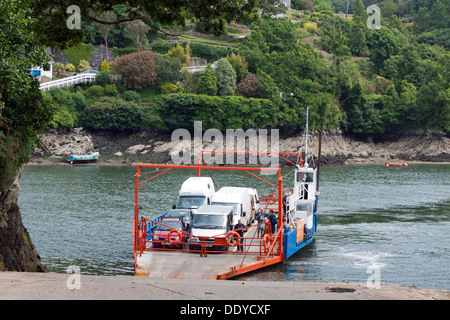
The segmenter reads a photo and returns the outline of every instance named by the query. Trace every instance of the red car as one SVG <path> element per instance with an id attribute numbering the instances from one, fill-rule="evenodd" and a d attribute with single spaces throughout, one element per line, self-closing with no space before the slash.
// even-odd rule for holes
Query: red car
<path id="1" fill-rule="evenodd" d="M 183 237 L 183 232 L 182 234 L 183 226 L 181 219 L 167 218 L 160 221 L 154 232 L 152 241 L 153 243 L 153 247 L 157 248 L 166 247 L 174 247 L 178 248 L 182 247 Z"/>

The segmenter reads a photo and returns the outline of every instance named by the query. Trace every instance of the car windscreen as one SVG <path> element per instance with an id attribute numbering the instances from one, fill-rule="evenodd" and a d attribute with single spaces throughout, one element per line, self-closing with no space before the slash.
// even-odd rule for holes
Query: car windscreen
<path id="1" fill-rule="evenodd" d="M 227 226 L 227 216 L 220 215 L 202 214 L 194 214 L 193 221 L 193 228 L 208 229 L 225 229 Z"/>
<path id="2" fill-rule="evenodd" d="M 173 229 L 181 229 L 181 225 L 179 221 L 165 221 L 163 220 L 159 223 L 163 223 L 158 225 L 156 229 L 156 230 L 161 231 L 169 231 Z"/>
<path id="3" fill-rule="evenodd" d="M 196 209 L 201 206 L 205 204 L 206 197 L 202 196 L 180 196 L 178 200 L 177 207 L 177 208 L 184 209 Z"/>
<path id="4" fill-rule="evenodd" d="M 165 218 L 182 218 L 189 217 L 190 210 L 169 210 L 165 216 Z"/>

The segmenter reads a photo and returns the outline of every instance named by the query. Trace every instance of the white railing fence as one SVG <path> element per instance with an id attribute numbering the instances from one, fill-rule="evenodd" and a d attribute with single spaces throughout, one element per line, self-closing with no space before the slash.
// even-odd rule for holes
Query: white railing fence
<path id="1" fill-rule="evenodd" d="M 43 83 L 40 84 L 40 90 L 43 91 L 47 91 L 54 87 L 65 87 L 78 84 L 85 82 L 91 82 L 95 80 L 96 76 L 96 74 L 92 73 L 80 73 L 80 74 L 73 76 L 61 79 L 50 81 Z"/>

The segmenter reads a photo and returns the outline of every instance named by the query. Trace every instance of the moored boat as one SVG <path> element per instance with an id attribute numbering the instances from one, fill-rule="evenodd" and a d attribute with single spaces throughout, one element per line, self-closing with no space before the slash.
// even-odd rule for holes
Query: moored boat
<path id="1" fill-rule="evenodd" d="M 90 152 L 92 153 L 83 154 L 79 154 L 67 153 L 66 156 L 67 156 L 66 161 L 70 163 L 70 164 L 77 163 L 95 162 L 96 161 L 99 159 L 99 152 Z"/>
<path id="2" fill-rule="evenodd" d="M 406 166 L 404 167 L 408 166 L 408 164 L 403 162 L 399 163 L 391 163 L 387 162 L 386 161 L 385 166 L 390 167 L 390 166 L 401 167 Z"/>

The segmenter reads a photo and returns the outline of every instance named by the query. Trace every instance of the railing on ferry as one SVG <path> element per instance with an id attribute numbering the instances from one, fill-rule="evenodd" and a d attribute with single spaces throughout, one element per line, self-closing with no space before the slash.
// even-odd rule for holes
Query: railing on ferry
<path id="1" fill-rule="evenodd" d="M 209 253 L 217 253 L 246 254 L 257 255 L 258 261 L 267 259 L 281 253 L 281 247 L 282 227 L 275 231 L 269 222 L 263 222 L 251 225 L 241 229 L 235 230 L 209 237 L 201 237 L 195 236 L 187 231 L 179 230 L 166 225 L 161 217 L 156 218 L 158 219 L 140 218 L 137 234 L 136 252 L 140 256 L 145 251 L 179 251 L 199 253 L 201 256 L 205 256 Z M 156 239 L 153 237 L 156 235 L 155 230 L 158 225 L 164 226 L 170 229 L 167 234 L 160 238 Z M 253 236 L 239 236 L 236 231 L 241 230 L 246 234 L 253 234 Z M 200 240 L 195 243 L 189 242 L 190 237 L 198 238 Z M 243 246 L 243 251 L 232 250 L 233 247 Z M 241 264 L 243 264 L 245 256 Z"/>

